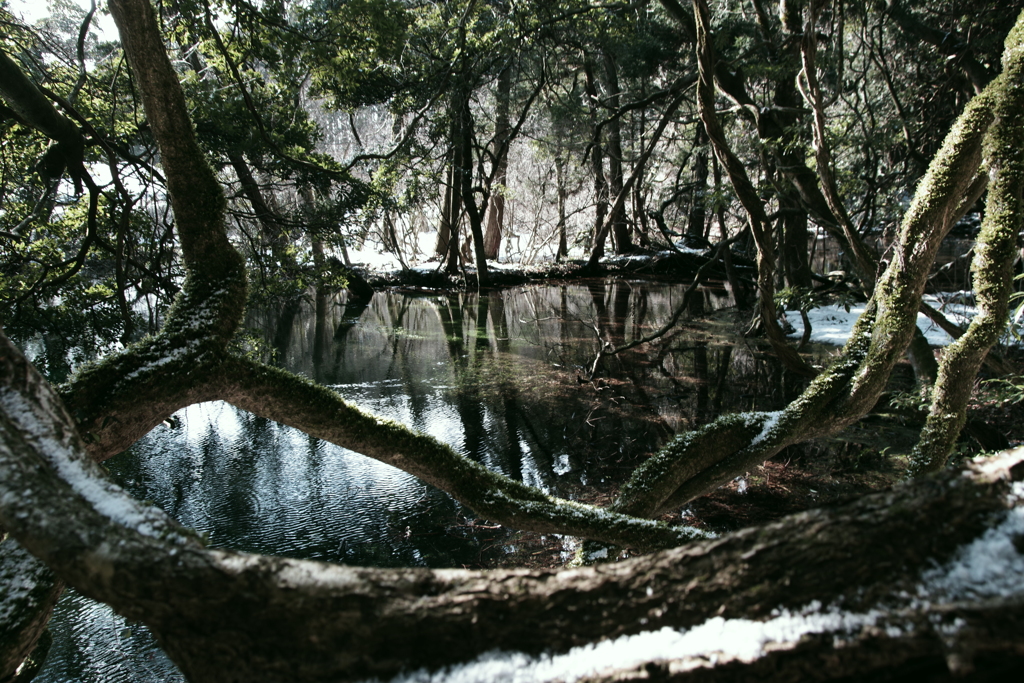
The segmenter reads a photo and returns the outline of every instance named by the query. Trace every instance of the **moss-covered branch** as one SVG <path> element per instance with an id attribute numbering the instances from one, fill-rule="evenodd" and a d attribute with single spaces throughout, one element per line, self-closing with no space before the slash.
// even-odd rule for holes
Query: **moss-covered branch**
<path id="1" fill-rule="evenodd" d="M 890 254 L 890 262 L 879 279 L 869 305 L 855 327 L 840 357 L 816 378 L 798 399 L 776 415 L 724 416 L 693 435 L 682 435 L 637 470 L 613 509 L 650 515 L 684 503 L 739 475 L 793 443 L 838 432 L 871 410 L 915 331 L 922 294 L 939 245 L 965 207 L 977 199 L 983 144 L 995 116 L 994 106 L 1008 96 L 993 84 L 969 103 L 953 127 L 917 189 Z M 725 441 L 736 447 L 730 450 L 719 445 Z M 1019 154 L 1020 147 L 1008 148 Z"/>
<path id="2" fill-rule="evenodd" d="M 334 391 L 289 372 L 241 359 L 230 359 L 222 365 L 214 382 L 223 388 L 222 398 L 242 409 L 301 430 L 306 433 L 396 467 L 447 493 L 483 517 L 516 529 L 572 535 L 643 549 L 674 546 L 704 535 L 691 528 L 670 526 L 552 497 L 537 489 L 494 472 L 431 437 L 417 433 L 398 423 L 369 414 L 346 402 Z"/>
<path id="3" fill-rule="evenodd" d="M 1012 285 L 1012 267 L 1024 214 L 1024 158 L 1021 151 L 1024 147 L 1024 25 L 1019 21 L 1006 39 L 1002 73 L 985 91 L 993 100 L 994 121 L 987 136 L 984 149 L 985 163 L 990 179 L 985 214 L 975 247 L 972 271 L 979 313 L 972 321 L 967 331 L 946 350 L 932 394 L 932 405 L 920 439 L 914 451 L 912 467 L 915 472 L 934 471 L 943 467 L 966 420 L 966 410 L 977 372 L 989 351 L 1005 330 L 1008 312 L 1008 300 Z"/>

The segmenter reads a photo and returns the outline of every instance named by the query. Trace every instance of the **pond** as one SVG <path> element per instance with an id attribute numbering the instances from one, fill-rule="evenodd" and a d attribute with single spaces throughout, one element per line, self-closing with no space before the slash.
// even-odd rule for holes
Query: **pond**
<path id="1" fill-rule="evenodd" d="M 343 297 L 312 296 L 300 307 L 252 312 L 247 323 L 255 350 L 269 360 L 326 384 L 357 405 L 430 434 L 489 467 L 564 497 L 599 501 L 641 461 L 679 431 L 698 425 L 723 412 L 779 409 L 802 389 L 801 381 L 778 367 L 764 348 L 735 334 L 736 322 L 724 289 L 704 288 L 680 324 L 656 342 L 602 360 L 592 374 L 597 353 L 604 343 L 617 347 L 661 327 L 683 299 L 683 286 L 620 281 L 533 286 L 487 293 L 380 292 L 365 306 L 348 305 Z M 403 472 L 218 402 L 188 407 L 106 465 L 114 479 L 140 499 L 151 501 L 206 537 L 210 546 L 368 566 L 478 567 L 513 561 L 525 543 L 522 535 L 475 518 L 469 510 Z M 50 622 L 55 641 L 39 681 L 106 683 L 184 681 L 142 625 L 127 623 L 108 609 L 68 590 Z M 547 539 L 568 558 L 575 540 Z"/>

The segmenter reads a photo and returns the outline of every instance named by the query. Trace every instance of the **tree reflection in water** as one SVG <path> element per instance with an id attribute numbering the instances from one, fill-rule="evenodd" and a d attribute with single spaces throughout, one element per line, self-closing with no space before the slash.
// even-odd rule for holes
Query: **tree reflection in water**
<path id="1" fill-rule="evenodd" d="M 739 338 L 728 297 L 720 290 L 704 289 L 678 327 L 657 341 L 594 362 L 601 347 L 618 347 L 662 326 L 682 299 L 682 286 L 619 281 L 535 286 L 483 293 L 379 292 L 367 303 L 316 293 L 301 305 L 251 312 L 247 327 L 263 340 L 266 358 L 330 386 L 357 405 L 430 434 L 489 467 L 567 498 L 607 496 L 645 458 L 678 431 L 707 422 L 722 412 L 779 409 L 802 389 L 802 380 L 782 371 L 755 341 Z M 223 404 L 202 404 L 179 412 L 171 426 L 160 427 L 106 466 L 135 497 L 153 501 L 188 526 L 207 536 L 210 545 L 253 552 L 375 566 L 474 566 L 499 564 L 515 543 L 515 532 L 476 519 L 457 503 L 406 473 Z M 55 623 L 56 643 L 41 681 L 165 681 L 172 669 L 144 630 L 128 624 L 105 608 L 69 593 Z M 92 645 L 115 638 L 114 651 Z"/>

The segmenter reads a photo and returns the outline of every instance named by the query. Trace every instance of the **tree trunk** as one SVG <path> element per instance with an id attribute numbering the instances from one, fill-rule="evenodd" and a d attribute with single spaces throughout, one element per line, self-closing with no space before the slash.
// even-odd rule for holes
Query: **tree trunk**
<path id="1" fill-rule="evenodd" d="M 562 159 L 560 149 L 556 154 L 554 162 L 556 170 L 557 202 L 558 219 L 557 224 L 558 244 L 555 256 L 556 264 L 568 256 L 566 214 L 566 205 L 568 193 L 565 178 L 565 161 Z"/>
<path id="2" fill-rule="evenodd" d="M 447 258 L 453 223 L 457 222 L 457 218 L 453 216 L 453 188 L 455 184 L 455 162 L 454 157 L 455 153 L 454 138 L 453 134 L 452 146 L 445 158 L 445 172 L 446 182 L 442 189 L 441 208 L 441 214 L 435 247 L 435 254 L 442 260 Z"/>
<path id="3" fill-rule="evenodd" d="M 612 56 L 606 52 L 603 57 L 607 92 L 607 106 L 612 115 L 607 121 L 608 191 L 610 197 L 619 197 L 624 187 L 622 164 L 623 156 L 621 142 L 621 121 L 619 117 L 620 93 L 617 64 Z M 627 223 L 625 219 L 625 207 L 617 201 L 609 218 L 615 251 L 618 255 L 630 252 L 633 247 Z"/>
<path id="4" fill-rule="evenodd" d="M 485 218 L 484 255 L 486 259 L 497 259 L 504 230 L 505 187 L 507 182 L 509 121 L 509 110 L 512 82 L 512 69 L 507 65 L 499 74 L 496 93 L 496 111 L 495 130 L 492 148 L 494 168 L 492 185 Z"/>
<path id="5" fill-rule="evenodd" d="M 270 249 L 272 257 L 280 267 L 286 277 L 298 277 L 299 266 L 293 253 L 287 248 L 291 242 L 289 231 L 282 225 L 277 213 L 266 199 L 261 188 L 254 177 L 248 164 L 241 152 L 232 151 L 227 154 L 230 163 L 236 174 L 244 195 L 248 201 L 260 226 L 264 242 Z"/>
<path id="6" fill-rule="evenodd" d="M 757 247 L 758 309 L 760 319 L 773 350 L 788 370 L 807 376 L 813 376 L 817 373 L 788 343 L 778 324 L 774 295 L 775 289 L 774 275 L 776 264 L 774 245 L 770 236 L 769 223 L 765 208 L 743 165 L 730 148 L 715 111 L 713 77 L 716 58 L 711 40 L 709 11 L 705 0 L 694 0 L 697 34 L 697 56 L 700 78 L 698 84 L 698 112 L 716 155 L 729 176 L 739 201 L 747 214 L 750 229 Z"/>
<path id="7" fill-rule="evenodd" d="M 595 77 L 593 71 L 593 66 L 588 56 L 584 64 L 585 84 L 592 135 L 591 144 L 591 163 L 594 180 L 595 212 L 595 218 L 589 263 L 597 263 L 604 254 L 604 244 L 606 239 L 605 218 L 608 207 L 608 189 L 604 170 L 602 137 L 598 122 L 598 97 Z"/>
<path id="8" fill-rule="evenodd" d="M 473 134 L 473 121 L 468 91 L 459 87 L 459 116 L 461 155 L 462 165 L 460 170 L 462 199 L 469 219 L 473 250 L 477 271 L 478 287 L 486 287 L 490 284 L 485 252 L 481 209 L 478 207 L 473 186 L 474 171 L 472 142 Z M 488 192 L 484 188 L 483 204 L 487 206 Z"/>
<path id="9" fill-rule="evenodd" d="M 697 247 L 705 241 L 705 227 L 707 212 L 708 155 L 707 150 L 708 140 L 702 123 L 698 122 L 696 126 L 697 130 L 694 142 L 694 156 L 692 190 L 690 194 L 690 207 L 687 218 L 686 236 L 691 243 L 686 246 Z"/>
<path id="10" fill-rule="evenodd" d="M 453 276 L 458 274 L 459 254 L 459 242 L 462 208 L 462 188 L 463 154 L 464 150 L 462 144 L 460 122 L 457 114 L 453 110 L 452 133 L 452 162 L 449 176 L 450 180 L 448 205 L 449 209 L 449 236 L 447 246 L 445 268 L 446 273 Z"/>
<path id="11" fill-rule="evenodd" d="M 1018 60 L 1005 60 L 1003 73 L 978 97 L 991 97 L 995 119 L 984 149 L 984 163 L 991 179 L 985 213 L 975 247 L 972 271 L 979 313 L 972 321 L 967 331 L 946 350 L 933 391 L 930 412 L 914 454 L 914 471 L 936 471 L 944 466 L 966 421 L 966 408 L 974 387 L 974 380 L 989 349 L 997 342 L 1007 326 L 1009 297 L 1013 284 L 1013 267 L 1021 226 L 1024 221 L 1024 164 L 1020 151 L 1024 148 L 1024 62 Z M 1011 40 L 1021 39 L 1012 32 L 1007 41 L 1007 52 L 1011 49 Z"/>
<path id="12" fill-rule="evenodd" d="M 779 197 L 782 227 L 781 263 L 787 286 L 809 290 L 813 287 L 812 272 L 809 261 L 807 212 L 793 193 L 783 193 Z"/>

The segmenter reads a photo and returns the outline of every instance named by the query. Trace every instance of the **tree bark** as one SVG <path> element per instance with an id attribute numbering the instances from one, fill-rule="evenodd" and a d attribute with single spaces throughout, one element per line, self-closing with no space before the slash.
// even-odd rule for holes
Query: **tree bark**
<path id="1" fill-rule="evenodd" d="M 44 563 L 33 556 L 12 538 L 0 539 L 0 683 L 14 683 L 30 680 L 27 667 L 39 668 L 45 658 L 48 640 L 43 636 L 52 611 L 63 589 L 63 584 Z M 7 535 L 0 529 L 0 538 Z M 42 641 L 42 651 L 37 650 Z"/>
<path id="2" fill-rule="evenodd" d="M 444 247 L 445 272 L 450 275 L 457 275 L 459 262 L 459 245 L 462 217 L 462 190 L 461 183 L 462 161 L 462 145 L 459 137 L 458 122 L 453 120 L 452 127 L 452 160 L 449 175 L 449 185 L 447 189 L 446 205 L 448 212 L 448 219 L 447 224 L 442 222 L 442 235 L 447 225 L 447 237 Z"/>
<path id="3" fill-rule="evenodd" d="M 592 63 L 588 55 L 584 63 L 584 84 L 592 133 L 591 148 L 591 164 L 594 180 L 595 218 L 589 263 L 596 263 L 603 257 L 606 237 L 605 218 L 608 208 L 608 187 L 604 169 L 604 155 L 601 130 L 598 124 L 598 95 Z"/>
<path id="4" fill-rule="evenodd" d="M 696 128 L 692 184 L 692 189 L 690 195 L 690 205 L 687 216 L 686 236 L 693 242 L 690 246 L 695 247 L 705 241 L 705 227 L 707 220 L 707 205 L 708 157 L 707 150 L 708 140 L 702 123 L 698 122 Z"/>
<path id="5" fill-rule="evenodd" d="M 11 108 L 7 110 L 22 123 L 38 130 L 55 142 L 54 146 L 41 159 L 40 169 L 47 183 L 59 180 L 65 169 L 69 172 L 78 193 L 82 193 L 82 184 L 87 176 L 83 161 L 85 143 L 83 136 L 77 125 L 56 110 L 50 102 L 26 76 L 18 66 L 4 51 L 0 50 L 0 98 Z"/>
<path id="6" fill-rule="evenodd" d="M 445 174 L 446 182 L 442 189 L 441 208 L 441 214 L 435 247 L 435 254 L 443 261 L 447 258 L 453 223 L 457 221 L 457 217 L 453 217 L 453 202 L 452 189 L 455 183 L 454 156 L 455 152 L 454 143 L 454 135 L 452 135 L 452 147 L 445 157 Z"/>
<path id="7" fill-rule="evenodd" d="M 469 220 L 473 251 L 477 273 L 478 286 L 482 288 L 489 286 L 490 282 L 485 253 L 482 210 L 478 207 L 473 184 L 474 173 L 472 141 L 474 124 L 470 107 L 470 95 L 464 83 L 456 88 L 457 95 L 462 166 L 460 172 L 462 198 Z M 484 188 L 483 204 L 486 208 L 490 193 Z"/>
<path id="8" fill-rule="evenodd" d="M 609 232 L 612 228 L 615 216 L 624 211 L 625 202 L 628 195 L 638 178 L 642 177 L 646 163 L 684 98 L 684 94 L 680 92 L 669 104 L 658 125 L 651 135 L 646 148 L 639 157 L 633 171 L 616 196 L 607 219 L 597 232 L 596 244 L 603 244 Z M 603 253 L 603 248 L 600 252 L 595 246 L 588 260 L 588 267 L 593 267 L 597 265 L 600 257 Z"/>
<path id="9" fill-rule="evenodd" d="M 495 132 L 492 147 L 494 169 L 492 182 L 497 186 L 492 186 L 485 219 L 484 248 L 485 259 L 498 259 L 504 228 L 505 186 L 507 182 L 508 152 L 507 142 L 510 130 L 509 112 L 512 82 L 512 68 L 506 65 L 499 74 L 496 93 L 496 109 Z"/>
<path id="10" fill-rule="evenodd" d="M 555 262 L 559 263 L 563 259 L 568 257 L 566 206 L 568 195 L 568 191 L 566 187 L 565 168 L 565 162 L 561 155 L 562 151 L 557 149 L 554 160 L 556 172 L 557 212 L 558 217 L 557 224 L 558 245 L 555 256 Z"/>
<path id="11" fill-rule="evenodd" d="M 606 52 L 603 57 L 607 95 L 607 105 L 612 114 L 608 121 L 606 145 L 608 157 L 608 180 L 609 196 L 617 198 L 623 193 L 623 157 L 621 139 L 621 124 L 619 116 L 620 100 L 620 90 L 617 65 L 613 56 Z M 610 225 L 616 254 L 624 254 L 632 250 L 632 243 L 625 217 L 625 208 L 623 203 L 616 201 L 608 218 Z"/>
<path id="12" fill-rule="evenodd" d="M 994 118 L 992 98 L 1001 99 L 1000 89 L 992 88 L 970 102 L 950 132 L 917 189 L 890 254 L 889 264 L 879 279 L 865 313 L 860 317 L 840 358 L 819 375 L 800 397 L 780 412 L 725 416 L 694 432 L 683 434 L 642 465 L 627 483 L 613 509 L 622 512 L 645 510 L 667 511 L 751 468 L 790 444 L 825 433 L 836 433 L 873 407 L 894 366 L 905 351 L 916 328 L 916 317 L 926 280 L 939 245 L 965 207 L 973 204 L 984 184 L 979 178 L 983 143 Z M 1007 41 L 1006 64 L 1024 62 L 1024 51 L 1016 45 L 1024 19 L 1022 14 Z M 740 448 L 702 447 L 710 433 L 740 439 Z M 707 17 L 705 3 L 695 0 L 699 35 Z M 708 111 L 706 88 L 700 88 L 702 111 Z M 713 117 L 707 131 L 714 142 L 716 135 Z M 736 160 L 725 156 L 723 165 Z"/>
<path id="13" fill-rule="evenodd" d="M 943 588 L 941 566 L 984 535 L 1019 528 L 1022 502 L 1011 482 L 1024 479 L 1024 453 L 1012 452 L 969 469 L 919 481 L 836 508 L 805 512 L 768 525 L 613 564 L 559 571 L 491 570 L 366 569 L 205 549 L 194 536 L 157 510 L 136 502 L 107 480 L 89 457 L 58 397 L 18 352 L 5 342 L 0 367 L 0 522 L 28 549 L 84 595 L 106 602 L 126 617 L 146 623 L 191 682 L 340 681 L 389 676 L 420 667 L 434 669 L 473 659 L 497 648 L 529 655 L 554 654 L 599 641 L 663 629 L 699 629 L 728 619 L 772 623 L 781 616 L 842 612 L 853 616 L 831 627 L 827 618 L 808 627 L 814 646 L 796 636 L 780 636 L 742 664 L 757 670 L 789 648 L 786 664 L 801 665 L 798 656 L 838 658 L 842 666 L 828 671 L 834 677 L 910 662 L 923 656 L 960 667 L 1020 658 L 1024 570 L 1018 558 L 994 569 L 1009 591 L 996 603 L 983 581 L 953 590 Z M 698 652 L 698 665 L 709 666 L 718 644 Z M 844 639 L 861 646 L 848 650 Z"/>

